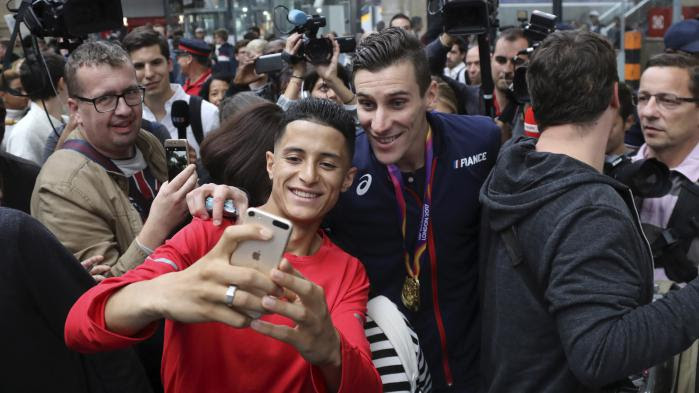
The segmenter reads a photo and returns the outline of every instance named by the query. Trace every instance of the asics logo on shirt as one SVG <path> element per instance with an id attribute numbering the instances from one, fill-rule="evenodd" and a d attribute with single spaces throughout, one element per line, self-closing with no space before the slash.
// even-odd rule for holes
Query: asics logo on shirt
<path id="1" fill-rule="evenodd" d="M 357 195 L 362 196 L 366 194 L 370 187 L 372 182 L 372 177 L 370 174 L 366 174 L 361 177 L 359 182 L 356 188 L 356 191 Z"/>

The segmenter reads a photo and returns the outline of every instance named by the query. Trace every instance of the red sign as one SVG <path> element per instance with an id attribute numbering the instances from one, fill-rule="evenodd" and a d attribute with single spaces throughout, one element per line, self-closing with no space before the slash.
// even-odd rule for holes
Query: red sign
<path id="1" fill-rule="evenodd" d="M 668 28 L 673 24 L 672 17 L 673 11 L 671 7 L 652 7 L 647 14 L 648 22 L 648 37 L 663 37 Z M 682 8 L 683 20 L 696 18 L 699 13 L 699 7 L 695 6 L 684 6 Z"/>
<path id="2" fill-rule="evenodd" d="M 662 38 L 667 30 L 672 24 L 672 9 L 669 7 L 655 7 L 650 9 L 647 15 L 648 21 L 648 37 L 658 37 Z"/>

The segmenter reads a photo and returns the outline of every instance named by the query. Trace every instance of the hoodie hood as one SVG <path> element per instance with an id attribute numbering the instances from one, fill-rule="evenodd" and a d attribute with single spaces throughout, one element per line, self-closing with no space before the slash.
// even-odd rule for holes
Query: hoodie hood
<path id="1" fill-rule="evenodd" d="M 489 209 L 489 219 L 491 230 L 500 231 L 515 224 L 539 208 L 564 194 L 569 190 L 585 183 L 606 183 L 619 190 L 625 189 L 624 185 L 609 177 L 599 173 L 591 166 L 565 155 L 535 151 L 535 138 L 521 138 L 504 146 L 499 155 L 495 166 L 480 190 L 480 202 Z"/>

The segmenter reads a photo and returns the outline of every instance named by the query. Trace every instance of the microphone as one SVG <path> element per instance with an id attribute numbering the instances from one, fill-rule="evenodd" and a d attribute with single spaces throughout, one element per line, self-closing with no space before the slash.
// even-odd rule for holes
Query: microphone
<path id="1" fill-rule="evenodd" d="M 299 26 L 303 25 L 307 22 L 308 18 L 308 15 L 302 11 L 297 9 L 291 9 L 288 14 L 288 18 L 289 22 L 297 26 Z"/>
<path id="2" fill-rule="evenodd" d="M 173 125 L 177 128 L 178 132 L 178 139 L 186 139 L 186 128 L 190 125 L 189 110 L 189 106 L 187 102 L 183 100 L 177 100 L 173 102 L 171 109 L 171 117 Z"/>

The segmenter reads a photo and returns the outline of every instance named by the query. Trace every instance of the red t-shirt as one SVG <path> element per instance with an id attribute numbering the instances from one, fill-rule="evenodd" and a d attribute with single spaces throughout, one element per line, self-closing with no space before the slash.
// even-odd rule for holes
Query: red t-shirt
<path id="1" fill-rule="evenodd" d="M 166 320 L 164 349 L 161 373 L 166 392 L 322 392 L 326 390 L 320 370 L 310 364 L 290 345 L 258 333 L 249 328 L 238 329 L 219 323 L 187 324 Z M 369 288 L 367 276 L 360 262 L 334 245 L 327 237 L 323 235 L 323 244 L 314 255 L 302 257 L 286 254 L 288 261 L 307 278 L 323 288 L 333 323 L 341 337 L 342 371 L 340 392 L 381 392 L 381 384 L 378 374 L 372 364 L 369 346 L 364 334 L 363 326 Z M 207 253 L 219 240 L 226 226 L 216 227 L 209 221 L 195 220 L 158 249 L 141 265 L 122 276 L 107 279 L 84 294 L 72 308 L 66 321 L 65 338 L 67 345 L 72 349 L 85 352 L 101 351 L 125 347 L 145 339 L 153 334 L 153 327 L 146 328 L 135 337 L 124 337 L 105 329 L 104 310 L 107 299 L 120 288 L 131 283 L 151 279 L 160 275 L 187 268 Z M 274 314 L 261 317 L 265 321 L 293 326 L 289 319 Z"/>

